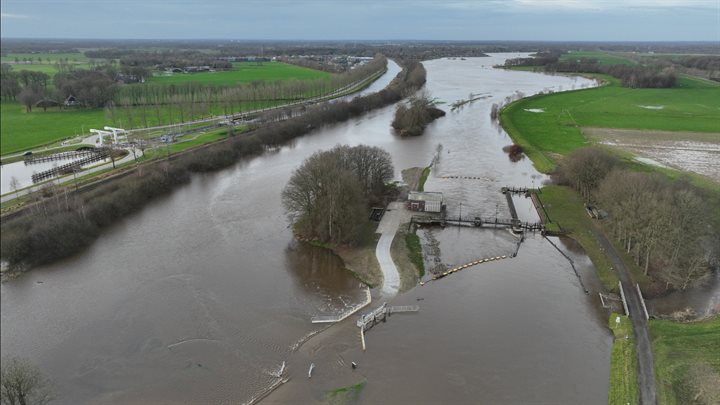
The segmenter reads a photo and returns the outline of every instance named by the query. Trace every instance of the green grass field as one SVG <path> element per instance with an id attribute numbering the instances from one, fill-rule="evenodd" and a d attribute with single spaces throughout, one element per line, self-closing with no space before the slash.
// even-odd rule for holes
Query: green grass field
<path id="1" fill-rule="evenodd" d="M 546 172 L 554 168 L 553 153 L 565 154 L 590 144 L 581 131 L 581 127 L 597 127 L 676 131 L 715 132 L 720 133 L 720 85 L 701 80 L 684 77 L 679 78 L 677 87 L 669 89 L 633 89 L 621 87 L 616 79 L 605 76 L 598 76 L 609 83 L 599 88 L 530 97 L 516 102 L 504 109 L 501 117 L 503 125 L 514 140 L 524 148 L 539 170 Z M 662 106 L 662 109 L 649 109 L 642 106 Z M 530 112 L 529 109 L 543 109 L 541 113 Z"/>
<path id="2" fill-rule="evenodd" d="M 56 65 L 58 60 L 67 58 L 69 63 L 77 69 L 88 69 L 90 66 L 88 62 L 90 60 L 82 53 L 39 53 L 35 54 L 21 53 L 10 53 L 0 58 L 0 63 L 9 63 L 12 67 L 13 71 L 18 71 L 25 70 L 42 72 L 52 76 L 58 72 Z M 14 63 L 16 58 L 20 61 L 28 58 L 32 58 L 32 64 Z"/>
<path id="3" fill-rule="evenodd" d="M 716 316 L 713 319 L 701 322 L 681 323 L 663 320 L 650 320 L 649 327 L 652 343 L 658 403 L 667 405 L 700 403 L 707 404 L 720 403 L 720 317 Z"/>
<path id="4" fill-rule="evenodd" d="M 233 64 L 233 69 L 228 71 L 189 73 L 176 73 L 170 76 L 166 76 L 162 74 L 157 74 L 151 78 L 150 82 L 166 84 L 179 84 L 189 82 L 217 85 L 232 85 L 258 81 L 300 80 L 321 79 L 328 78 L 332 75 L 326 72 L 278 62 L 265 62 L 260 65 L 253 62 L 242 62 Z"/>
<path id="5" fill-rule="evenodd" d="M 609 327 L 613 331 L 615 338 L 611 352 L 611 361 L 610 384 L 608 399 L 608 404 L 613 405 L 618 405 L 635 404 L 639 403 L 639 391 L 637 375 L 637 358 L 633 328 L 630 319 L 626 316 L 615 313 L 612 313 L 609 319 Z M 615 322 L 619 317 L 620 323 Z"/>
<path id="6" fill-rule="evenodd" d="M 1 102 L 0 107 L 0 153 L 4 155 L 10 153 L 23 151 L 32 147 L 49 143 L 83 133 L 89 135 L 89 128 L 101 128 L 107 124 L 104 111 L 100 109 L 67 111 L 56 109 L 49 109 L 46 113 L 39 109 L 35 109 L 30 113 L 25 113 L 25 108 L 18 103 L 12 102 Z"/>
<path id="7" fill-rule="evenodd" d="M 142 120 L 139 112 L 140 108 L 135 109 L 134 120 L 130 123 L 123 112 L 119 112 L 114 121 L 104 109 L 81 109 L 71 110 L 49 109 L 45 112 L 40 109 L 35 109 L 30 113 L 25 112 L 25 108 L 16 102 L 1 102 L 0 107 L 0 155 L 15 153 L 82 134 L 87 135 L 90 128 L 101 128 L 106 125 L 111 125 L 126 128 L 134 128 L 166 124 L 177 121 L 179 117 L 171 115 L 167 108 L 163 108 L 158 112 L 152 107 L 147 108 L 146 120 Z M 165 84 L 175 84 L 192 80 L 210 84 L 233 84 L 250 82 L 260 80 L 305 80 L 331 77 L 329 73 L 282 63 L 267 63 L 260 65 L 253 63 L 239 63 L 236 71 L 189 74 L 166 77 L 157 77 L 152 80 Z M 239 109 L 245 111 L 277 105 L 281 102 L 244 103 Z M 222 106 L 216 105 L 210 107 L 210 115 L 220 115 L 238 111 L 224 111 Z M 33 66 L 38 67 L 51 65 L 21 65 L 25 67 Z M 65 54 L 47 54 L 59 57 Z M 195 118 L 201 117 L 196 114 Z"/>
<path id="8" fill-rule="evenodd" d="M 620 64 L 629 65 L 633 65 L 636 63 L 631 60 L 621 56 L 598 51 L 576 51 L 561 55 L 560 61 L 574 61 L 583 58 L 593 58 L 597 59 L 598 63 L 602 65 L 616 65 Z"/>

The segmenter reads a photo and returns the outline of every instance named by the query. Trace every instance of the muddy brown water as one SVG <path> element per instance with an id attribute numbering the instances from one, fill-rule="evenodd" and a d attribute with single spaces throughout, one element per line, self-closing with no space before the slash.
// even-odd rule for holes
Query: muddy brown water
<path id="1" fill-rule="evenodd" d="M 500 188 L 507 185 L 532 187 L 545 180 L 526 158 L 513 164 L 501 150 L 511 140 L 489 117 L 491 105 L 518 90 L 526 94 L 589 84 L 585 79 L 492 69 L 513 53 L 486 58 L 426 61 L 430 94 L 442 101 L 449 114 L 430 125 L 424 137 L 400 139 L 391 132 L 393 105 L 337 125 L 324 127 L 276 151 L 213 174 L 196 176 L 189 184 L 107 230 L 85 253 L 30 273 L 1 287 L 1 356 L 27 356 L 55 381 L 58 403 L 120 403 L 137 402 L 208 403 L 248 401 L 271 384 L 282 361 L 299 358 L 292 351 L 321 328 L 308 322 L 312 315 L 342 310 L 363 297 L 358 281 L 342 269 L 341 261 L 324 251 L 295 243 L 278 197 L 293 170 L 311 153 L 340 144 L 368 144 L 383 147 L 392 154 L 398 180 L 402 168 L 428 165 L 440 144 L 444 145 L 425 189 L 445 192 L 450 214 L 474 215 L 510 215 Z M 397 303 L 421 303 L 421 313 L 397 318 L 369 332 L 368 343 L 372 347 L 361 361 L 367 384 L 359 398 L 362 403 L 606 403 L 611 337 L 595 296 L 584 295 L 566 259 L 541 237 L 528 237 L 516 259 L 493 262 L 416 289 L 395 299 Z M 505 231 L 448 228 L 434 231 L 437 260 L 448 265 L 513 251 L 516 239 Z M 289 384 L 265 400 L 275 402 L 297 391 L 290 401 L 311 402 L 323 397 L 323 386 L 296 391 Z M 595 285 L 590 261 L 569 244 L 557 243 L 574 258 L 591 287 Z M 451 113 L 448 105 L 470 93 L 487 93 L 493 96 Z M 351 354 L 358 346 L 356 331 L 353 339 L 332 342 Z M 318 360 L 318 377 L 326 375 L 328 385 L 335 382 Z M 447 175 L 476 176 L 478 180 L 441 179 Z M 295 374 L 307 364 L 288 364 Z M 398 71 L 392 64 L 384 83 Z M 523 217 L 533 215 L 521 202 Z M 374 304 L 387 298 L 374 293 Z M 351 319 L 334 329 L 343 332 Z"/>

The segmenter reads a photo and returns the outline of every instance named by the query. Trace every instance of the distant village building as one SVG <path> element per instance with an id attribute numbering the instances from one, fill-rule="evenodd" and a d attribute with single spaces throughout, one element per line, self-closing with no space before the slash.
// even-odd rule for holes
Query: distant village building
<path id="1" fill-rule="evenodd" d="M 71 95 L 70 95 L 63 101 L 64 106 L 69 107 L 79 106 L 81 104 L 80 103 L 75 96 Z"/>
<path id="2" fill-rule="evenodd" d="M 208 72 L 211 70 L 210 66 L 206 65 L 202 66 L 188 66 L 183 70 L 187 73 Z"/>
<path id="3" fill-rule="evenodd" d="M 117 76 L 117 81 L 121 84 L 136 83 L 140 82 L 141 83 L 145 83 L 145 79 L 136 75 L 131 74 L 119 73 Z"/>
<path id="4" fill-rule="evenodd" d="M 444 206 L 444 198 L 442 193 L 438 192 L 410 192 L 408 196 L 407 208 L 413 211 L 437 213 L 441 212 Z"/>

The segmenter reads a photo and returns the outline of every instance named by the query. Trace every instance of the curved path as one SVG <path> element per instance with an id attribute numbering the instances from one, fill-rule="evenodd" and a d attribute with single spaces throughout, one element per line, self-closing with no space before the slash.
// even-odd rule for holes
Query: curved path
<path id="1" fill-rule="evenodd" d="M 382 292 L 386 295 L 394 295 L 398 293 L 400 288 L 400 276 L 397 268 L 391 257 L 390 251 L 393 239 L 402 220 L 405 212 L 402 202 L 393 202 L 389 204 L 376 232 L 382 234 L 376 247 L 376 256 L 383 274 L 384 281 L 383 282 Z"/>
<path id="2" fill-rule="evenodd" d="M 638 380 L 641 404 L 646 405 L 653 405 L 657 404 L 652 350 L 647 328 L 647 322 L 638 293 L 625 266 L 616 249 L 603 233 L 593 225 L 592 230 L 593 234 L 607 254 L 614 266 L 618 271 L 625 296 L 629 313 L 629 317 L 632 322 L 636 339 L 636 345 L 638 360 Z"/>

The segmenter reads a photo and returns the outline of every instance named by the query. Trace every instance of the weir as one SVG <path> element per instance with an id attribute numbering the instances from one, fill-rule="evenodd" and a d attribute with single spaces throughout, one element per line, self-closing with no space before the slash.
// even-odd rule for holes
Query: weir
<path id="1" fill-rule="evenodd" d="M 311 323 L 334 323 L 339 322 L 345 319 L 351 315 L 355 313 L 366 306 L 371 303 L 371 296 L 370 289 L 366 287 L 365 294 L 365 299 L 360 303 L 339 314 L 331 315 L 318 315 L 311 318 Z"/>
<path id="2" fill-rule="evenodd" d="M 540 222 L 531 223 L 529 222 L 522 222 L 516 219 L 498 218 L 486 218 L 476 217 L 472 219 L 449 219 L 442 217 L 412 216 L 411 220 L 411 224 L 427 225 L 452 226 L 479 227 L 510 228 L 529 231 L 537 231 L 544 232 L 544 225 Z"/>

